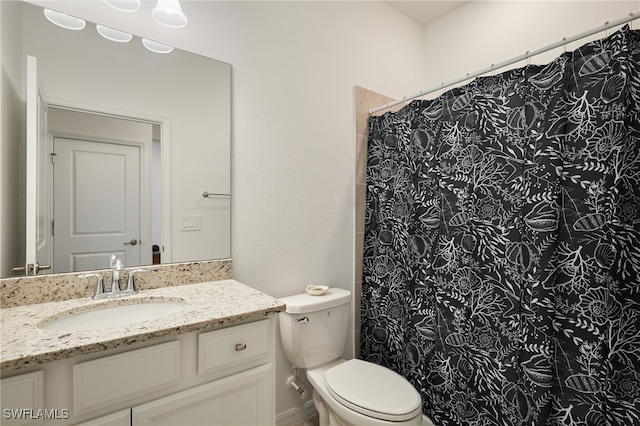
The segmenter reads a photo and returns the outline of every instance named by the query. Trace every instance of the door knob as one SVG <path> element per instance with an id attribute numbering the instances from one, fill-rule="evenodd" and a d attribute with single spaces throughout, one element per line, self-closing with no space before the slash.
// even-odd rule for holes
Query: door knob
<path id="1" fill-rule="evenodd" d="M 37 263 L 34 266 L 34 270 L 35 274 L 39 274 L 38 273 L 43 270 L 47 270 L 51 268 L 51 265 L 41 265 Z"/>
<path id="2" fill-rule="evenodd" d="M 134 246 L 138 244 L 138 240 L 134 239 L 130 240 L 132 241 L 126 242 L 125 241 L 124 245 L 130 245 Z"/>
<path id="3" fill-rule="evenodd" d="M 11 268 L 13 272 L 21 272 L 28 276 L 31 275 L 35 275 L 39 273 L 39 272 L 43 270 L 47 270 L 51 268 L 51 265 L 41 265 L 37 263 L 33 264 L 28 264 L 24 266 Z"/>

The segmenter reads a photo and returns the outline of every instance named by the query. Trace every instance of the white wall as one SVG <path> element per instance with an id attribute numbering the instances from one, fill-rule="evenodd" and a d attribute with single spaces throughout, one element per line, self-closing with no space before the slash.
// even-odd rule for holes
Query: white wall
<path id="1" fill-rule="evenodd" d="M 424 31 L 425 47 L 425 89 L 429 89 L 498 63 L 538 49 L 602 25 L 606 22 L 622 18 L 633 12 L 640 12 L 640 0 L 614 1 L 584 1 L 473 1 L 427 26 Z M 530 59 L 532 64 L 546 64 L 564 52 L 560 47 Z M 607 34 L 603 32 L 588 38 L 567 45 L 566 50 L 571 51 L 594 39 L 602 38 Z M 498 71 L 525 66 L 524 61 Z M 636 20 L 634 28 L 640 27 L 640 21 Z M 440 91 L 428 98 L 439 95 Z"/>
<path id="2" fill-rule="evenodd" d="M 232 242 L 234 277 L 277 297 L 301 292 L 306 284 L 314 283 L 352 289 L 354 281 L 355 169 L 353 85 L 359 85 L 394 96 L 417 90 L 422 86 L 422 52 L 421 27 L 382 3 L 308 2 L 258 3 L 239 3 L 227 9 L 243 23 L 222 57 L 233 55 L 234 77 L 234 103 Z M 301 403 L 296 393 L 283 387 L 290 365 L 279 350 L 277 408 L 279 414 Z M 246 53 L 235 52 L 240 45 Z"/>
<path id="3" fill-rule="evenodd" d="M 420 90 L 423 84 L 423 40 L 420 26 L 382 2 L 349 2 L 181 1 L 190 23 L 181 31 L 161 28 L 149 19 L 136 23 L 133 16 L 112 11 L 99 0 L 88 2 L 54 2 L 57 9 L 232 64 L 232 254 L 235 279 L 276 297 L 302 292 L 306 284 L 317 283 L 351 289 L 354 281 L 355 171 L 353 86 L 358 85 L 392 96 L 400 96 Z M 290 366 L 279 348 L 277 372 L 277 413 L 281 414 L 302 404 L 296 393 L 284 386 Z"/>
<path id="4" fill-rule="evenodd" d="M 383 3 L 373 2 L 226 2 L 198 4 L 202 10 L 194 19 L 210 22 L 210 40 L 197 48 L 203 53 L 229 62 L 233 67 L 232 253 L 235 278 L 276 297 L 299 293 L 309 282 L 351 289 L 354 281 L 353 245 L 355 208 L 355 174 L 353 85 L 360 85 L 395 96 L 419 90 L 422 84 L 422 28 Z M 284 386 L 291 365 L 278 348 L 277 383 L 277 413 L 281 414 L 302 404 L 296 393 Z"/>

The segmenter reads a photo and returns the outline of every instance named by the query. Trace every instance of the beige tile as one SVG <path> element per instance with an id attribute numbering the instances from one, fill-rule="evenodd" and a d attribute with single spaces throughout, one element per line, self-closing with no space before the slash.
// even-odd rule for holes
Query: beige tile
<path id="1" fill-rule="evenodd" d="M 355 211 L 356 213 L 356 217 L 355 226 L 356 224 L 355 232 L 358 233 L 364 232 L 364 227 L 366 207 L 366 185 L 362 183 L 358 183 L 356 186 L 356 207 Z"/>
<path id="2" fill-rule="evenodd" d="M 355 135 L 368 135 L 368 122 L 369 110 L 370 108 L 368 104 L 369 101 L 368 96 L 368 90 L 358 86 L 354 86 L 355 107 L 356 111 L 355 118 Z"/>
<path id="3" fill-rule="evenodd" d="M 368 145 L 368 140 L 367 136 L 363 135 L 356 135 L 356 184 L 365 184 L 366 182 L 367 153 Z"/>
<path id="4" fill-rule="evenodd" d="M 358 296 L 354 307 L 356 314 L 355 316 L 356 320 L 354 323 L 354 330 L 359 333 L 361 328 L 361 298 Z M 362 287 L 362 281 L 356 281 L 355 291 L 356 295 L 360 295 Z M 359 338 L 356 342 L 355 347 L 359 346 Z"/>
<path id="5" fill-rule="evenodd" d="M 356 134 L 363 135 L 368 135 L 368 118 L 370 109 L 383 105 L 394 100 L 395 99 L 355 85 L 354 89 L 354 93 L 356 101 Z"/>
<path id="6" fill-rule="evenodd" d="M 364 235 L 363 231 L 355 234 L 355 263 L 356 261 L 355 270 L 355 278 L 355 282 L 362 281 L 363 267 L 363 255 Z"/>

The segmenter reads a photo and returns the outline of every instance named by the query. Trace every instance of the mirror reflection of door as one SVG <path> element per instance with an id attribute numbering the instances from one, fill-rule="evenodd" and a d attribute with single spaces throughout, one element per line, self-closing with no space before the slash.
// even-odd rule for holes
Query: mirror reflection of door
<path id="1" fill-rule="evenodd" d="M 51 229 L 51 181 L 50 146 L 47 142 L 47 112 L 46 97 L 39 81 L 37 69 L 37 58 L 27 55 L 26 80 L 26 145 L 25 160 L 26 164 L 25 197 L 25 229 L 24 264 L 14 266 L 13 270 L 21 274 L 32 275 L 50 269 L 52 258 Z"/>
<path id="2" fill-rule="evenodd" d="M 114 253 L 128 265 L 140 264 L 140 166 L 140 147 L 73 139 L 55 138 L 54 189 L 55 196 L 54 213 L 54 272 L 63 272 L 107 268 L 109 254 Z"/>
<path id="3" fill-rule="evenodd" d="M 53 186 L 54 199 L 53 218 L 53 273 L 109 268 L 108 257 L 112 252 L 122 258 L 126 265 L 152 264 L 152 245 L 161 237 L 152 231 L 152 211 L 159 209 L 159 201 L 153 196 L 154 188 L 160 185 L 159 179 L 152 177 L 153 151 L 159 149 L 159 143 L 154 142 L 154 124 L 121 117 L 109 116 L 50 106 L 48 116 L 50 139 L 54 147 Z"/>

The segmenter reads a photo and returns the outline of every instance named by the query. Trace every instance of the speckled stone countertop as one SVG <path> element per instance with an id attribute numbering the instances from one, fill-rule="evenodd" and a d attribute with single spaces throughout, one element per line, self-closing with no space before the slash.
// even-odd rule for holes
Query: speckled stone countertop
<path id="1" fill-rule="evenodd" d="M 0 320 L 0 371 L 4 372 L 30 366 L 114 348 L 158 338 L 204 329 L 228 325 L 247 319 L 258 319 L 284 310 L 286 305 L 274 298 L 233 280 L 229 279 L 141 291 L 137 294 L 120 298 L 97 300 L 85 298 L 28 305 L 2 309 Z M 50 320 L 90 310 L 97 304 L 108 306 L 136 303 L 144 303 L 161 300 L 180 301 L 188 306 L 183 311 L 155 319 L 119 327 L 106 327 L 100 330 L 67 332 L 45 330 L 38 327 Z"/>
<path id="2" fill-rule="evenodd" d="M 96 285 L 95 280 L 78 278 L 79 272 L 72 272 L 0 279 L 0 308 L 4 308 L 89 297 L 95 293 Z M 124 282 L 126 282 L 128 271 L 135 269 L 142 269 L 147 273 L 136 275 L 136 281 L 140 289 L 150 289 L 228 279 L 232 279 L 232 259 L 217 260 L 167 264 L 125 268 Z M 92 272 L 101 274 L 105 280 L 105 284 L 110 285 L 111 270 L 82 271 L 82 273 Z"/>

